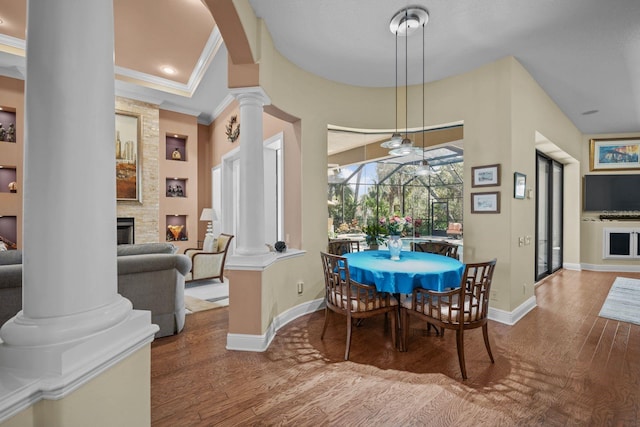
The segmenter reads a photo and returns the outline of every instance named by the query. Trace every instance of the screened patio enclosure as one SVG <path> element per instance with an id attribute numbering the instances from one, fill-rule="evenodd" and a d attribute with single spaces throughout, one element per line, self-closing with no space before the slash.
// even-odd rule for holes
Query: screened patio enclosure
<path id="1" fill-rule="evenodd" d="M 461 147 L 445 146 L 437 148 L 425 150 L 425 158 L 429 164 L 430 174 L 425 176 L 417 176 L 413 173 L 423 157 L 420 153 L 401 157 L 391 157 L 343 167 L 329 167 L 328 186 L 329 236 L 362 233 L 362 227 L 393 215 L 411 218 L 412 225 L 403 230 L 403 235 L 409 237 L 446 236 L 447 225 L 452 222 L 463 223 L 463 153 Z"/>

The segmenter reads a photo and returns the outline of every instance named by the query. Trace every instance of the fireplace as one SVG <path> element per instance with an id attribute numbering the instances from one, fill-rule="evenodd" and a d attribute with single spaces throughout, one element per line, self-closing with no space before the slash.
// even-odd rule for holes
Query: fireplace
<path id="1" fill-rule="evenodd" d="M 117 245 L 126 244 L 134 244 L 134 218 L 122 218 L 118 217 L 117 220 Z"/>

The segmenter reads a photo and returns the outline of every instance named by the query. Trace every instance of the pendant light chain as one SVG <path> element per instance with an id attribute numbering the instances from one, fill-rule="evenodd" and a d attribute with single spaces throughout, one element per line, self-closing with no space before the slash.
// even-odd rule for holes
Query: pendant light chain
<path id="1" fill-rule="evenodd" d="M 422 29 L 423 36 L 422 51 L 422 148 L 423 166 L 425 162 L 425 156 L 424 152 L 425 148 L 425 25 L 423 22 Z"/>
<path id="2" fill-rule="evenodd" d="M 405 37 L 405 139 L 408 139 L 408 41 L 409 35 L 408 30 L 408 9 L 405 9 L 405 26 L 407 26 L 407 34 Z"/>
<path id="3" fill-rule="evenodd" d="M 396 30 L 395 37 L 395 133 L 398 134 L 398 33 Z"/>

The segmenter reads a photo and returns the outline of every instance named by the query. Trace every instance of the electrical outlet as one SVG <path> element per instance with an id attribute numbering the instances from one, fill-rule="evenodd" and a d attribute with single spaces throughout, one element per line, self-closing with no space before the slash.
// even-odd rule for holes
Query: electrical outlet
<path id="1" fill-rule="evenodd" d="M 304 282 L 300 281 L 297 284 L 297 290 L 298 294 L 302 294 L 303 292 Z"/>
<path id="2" fill-rule="evenodd" d="M 524 246 L 525 242 L 525 238 L 523 237 L 518 237 L 518 243 L 520 247 Z"/>
<path id="3" fill-rule="evenodd" d="M 530 245 L 531 243 L 532 237 L 527 235 L 526 237 L 525 235 L 525 245 Z"/>

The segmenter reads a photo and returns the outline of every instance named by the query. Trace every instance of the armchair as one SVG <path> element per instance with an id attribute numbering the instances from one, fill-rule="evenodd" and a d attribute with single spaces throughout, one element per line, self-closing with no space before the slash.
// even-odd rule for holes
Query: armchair
<path id="1" fill-rule="evenodd" d="M 227 254 L 230 243 L 234 236 L 227 234 L 220 234 L 216 240 L 213 251 L 209 252 L 201 249 L 187 248 L 184 253 L 192 259 L 192 269 L 185 277 L 185 282 L 206 279 L 219 279 L 221 282 L 224 281 L 223 273 Z"/>

